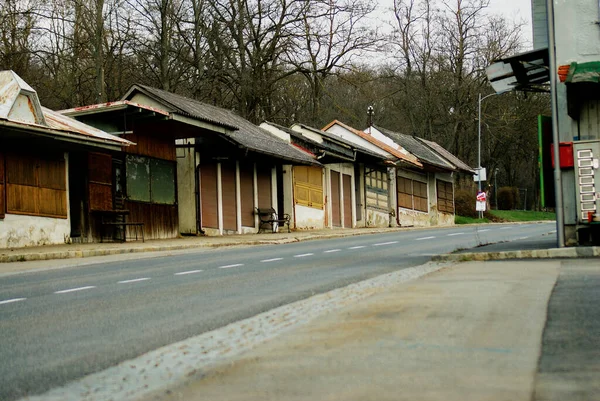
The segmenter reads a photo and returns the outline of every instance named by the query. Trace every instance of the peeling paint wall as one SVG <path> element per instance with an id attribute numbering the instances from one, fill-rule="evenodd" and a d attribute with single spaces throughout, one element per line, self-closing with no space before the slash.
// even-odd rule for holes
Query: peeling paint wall
<path id="1" fill-rule="evenodd" d="M 389 213 L 372 209 L 367 209 L 367 218 L 365 226 L 368 227 L 389 227 Z"/>
<path id="2" fill-rule="evenodd" d="M 303 230 L 308 230 L 321 229 L 325 228 L 325 214 L 324 210 L 312 208 L 300 205 L 295 205 L 295 225 L 296 229 Z"/>
<path id="3" fill-rule="evenodd" d="M 14 248 L 58 244 L 63 244 L 70 241 L 70 223 L 68 219 L 62 219 L 22 215 L 6 214 L 5 219 L 0 220 L 0 248 Z"/>

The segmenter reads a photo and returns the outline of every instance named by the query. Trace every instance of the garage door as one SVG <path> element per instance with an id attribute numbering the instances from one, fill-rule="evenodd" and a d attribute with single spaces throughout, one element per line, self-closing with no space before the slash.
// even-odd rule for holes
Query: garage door
<path id="1" fill-rule="evenodd" d="M 217 186 L 217 165 L 213 163 L 209 164 L 203 164 L 200 168 L 200 174 L 201 202 L 202 224 L 203 227 L 212 228 L 218 228 L 218 209 Z"/>
<path id="2" fill-rule="evenodd" d="M 234 162 L 227 162 L 225 163 L 221 163 L 221 176 L 222 196 L 223 218 L 223 228 L 227 230 L 237 231 L 236 190 L 236 167 Z"/>
<path id="3" fill-rule="evenodd" d="M 340 172 L 331 171 L 331 194 L 332 216 L 332 223 L 334 227 L 342 227 L 340 200 L 341 202 L 340 191 Z"/>
<path id="4" fill-rule="evenodd" d="M 247 227 L 254 227 L 254 174 L 254 167 L 252 163 L 240 163 L 240 170 L 241 212 L 242 226 Z"/>

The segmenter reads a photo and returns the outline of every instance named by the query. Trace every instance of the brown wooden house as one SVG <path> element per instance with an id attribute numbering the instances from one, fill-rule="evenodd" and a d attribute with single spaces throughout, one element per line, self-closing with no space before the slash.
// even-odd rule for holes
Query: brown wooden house
<path id="1" fill-rule="evenodd" d="M 12 71 L 1 71 L 0 76 L 0 248 L 8 248 L 63 243 L 81 237 L 83 232 L 92 231 L 92 225 L 89 218 L 89 211 L 98 198 L 100 202 L 112 202 L 110 195 L 106 196 L 103 185 L 110 175 L 94 167 L 95 158 L 109 158 L 131 143 L 126 140 L 113 136 L 42 107 L 35 91 Z"/>

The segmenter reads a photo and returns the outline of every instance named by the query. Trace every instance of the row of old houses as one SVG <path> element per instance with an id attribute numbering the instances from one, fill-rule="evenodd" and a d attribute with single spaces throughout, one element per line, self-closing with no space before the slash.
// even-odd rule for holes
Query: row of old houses
<path id="1" fill-rule="evenodd" d="M 321 130 L 301 124 L 285 127 L 269 122 L 257 126 L 230 111 L 148 86 L 135 85 L 118 101 L 55 112 L 42 107 L 34 90 L 11 71 L 0 72 L 0 248 L 40 245 L 73 241 L 92 242 L 136 236 L 146 239 L 171 238 L 181 235 L 214 235 L 256 233 L 260 227 L 260 217 L 255 210 L 273 208 L 279 216 L 289 215 L 291 229 L 447 225 L 454 223 L 454 182 L 457 174 L 473 174 L 473 170 L 436 143 L 372 126 L 362 131 L 335 120 Z"/>

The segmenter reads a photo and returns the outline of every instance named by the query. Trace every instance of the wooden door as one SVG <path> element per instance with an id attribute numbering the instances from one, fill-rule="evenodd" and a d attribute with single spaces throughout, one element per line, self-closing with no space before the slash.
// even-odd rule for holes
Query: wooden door
<path id="1" fill-rule="evenodd" d="M 268 208 L 272 207 L 272 186 L 271 182 L 272 176 L 271 171 L 271 167 L 267 166 L 262 166 L 258 165 L 257 168 L 257 175 L 258 197 L 258 208 Z"/>
<path id="2" fill-rule="evenodd" d="M 351 187 L 351 176 L 343 173 L 343 193 L 344 197 L 343 201 L 344 211 L 344 228 L 352 228 L 352 210 Z"/>
<path id="3" fill-rule="evenodd" d="M 200 166 L 201 210 L 202 218 L 201 222 L 203 227 L 212 228 L 218 228 L 218 209 L 217 186 L 217 165 L 213 163 L 209 164 L 203 164 Z"/>
<path id="4" fill-rule="evenodd" d="M 235 163 L 229 162 L 221 163 L 221 179 L 222 197 L 223 219 L 223 229 L 228 230 L 237 231 L 236 184 L 236 168 Z"/>
<path id="5" fill-rule="evenodd" d="M 335 171 L 331 171 L 331 189 L 332 223 L 334 227 L 342 227 L 341 214 L 341 207 L 340 203 L 341 199 L 340 194 L 340 173 Z"/>
<path id="6" fill-rule="evenodd" d="M 254 168 L 252 163 L 240 163 L 240 183 L 241 215 L 241 224 L 245 227 L 255 227 L 254 210 Z"/>

